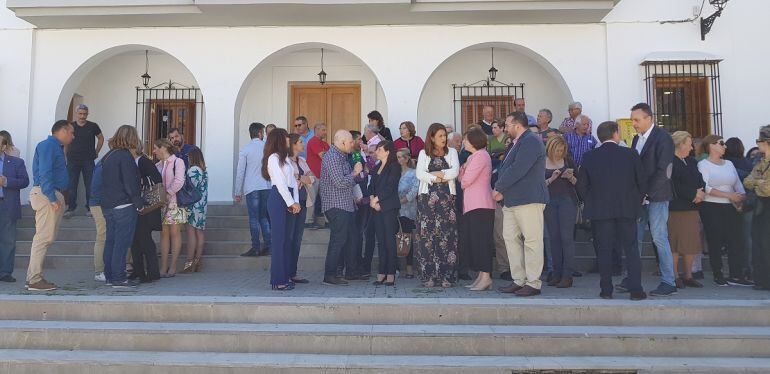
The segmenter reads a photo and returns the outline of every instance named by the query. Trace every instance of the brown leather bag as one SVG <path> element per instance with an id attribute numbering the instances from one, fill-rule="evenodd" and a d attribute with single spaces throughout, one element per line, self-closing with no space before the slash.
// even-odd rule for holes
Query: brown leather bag
<path id="1" fill-rule="evenodd" d="M 402 230 L 400 219 L 399 222 L 399 230 L 396 235 L 397 245 L 397 257 L 408 257 L 413 242 L 414 234 L 412 233 L 406 233 Z"/>

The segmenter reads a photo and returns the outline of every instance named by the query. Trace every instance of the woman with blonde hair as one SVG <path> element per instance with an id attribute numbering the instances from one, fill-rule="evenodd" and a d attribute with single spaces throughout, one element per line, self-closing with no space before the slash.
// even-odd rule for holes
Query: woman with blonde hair
<path id="1" fill-rule="evenodd" d="M 161 256 L 160 260 L 160 278 L 175 277 L 178 258 L 180 254 L 182 245 L 181 238 L 181 226 L 187 223 L 188 217 L 187 210 L 183 207 L 177 205 L 176 194 L 183 188 L 185 181 L 185 163 L 175 156 L 176 148 L 168 139 L 158 139 L 154 145 L 153 154 L 160 160 L 156 166 L 162 177 L 163 184 L 167 194 L 167 203 L 162 209 L 162 225 L 160 245 Z M 171 252 L 171 264 L 168 263 L 169 252 Z"/>
<path id="2" fill-rule="evenodd" d="M 552 276 L 547 285 L 559 288 L 567 288 L 572 287 L 574 270 L 575 244 L 573 235 L 577 212 L 577 195 L 575 187 L 577 180 L 575 173 L 575 165 L 569 156 L 567 143 L 562 135 L 554 135 L 549 138 L 546 144 L 546 165 L 545 178 L 550 198 L 545 210 L 545 221 L 549 237 L 553 269 Z"/>
<path id="3" fill-rule="evenodd" d="M 690 155 L 693 148 L 693 138 L 687 131 L 676 131 L 672 136 L 675 148 L 675 156 L 673 161 L 672 178 L 674 198 L 669 204 L 669 216 L 668 225 L 669 237 L 673 258 L 674 270 L 678 273 L 679 256 L 683 258 L 684 278 L 677 277 L 676 282 L 677 288 L 691 287 L 702 288 L 701 284 L 693 278 L 692 269 L 696 256 L 700 254 L 702 249 L 699 208 L 705 197 L 705 183 L 699 170 L 695 159 Z"/>

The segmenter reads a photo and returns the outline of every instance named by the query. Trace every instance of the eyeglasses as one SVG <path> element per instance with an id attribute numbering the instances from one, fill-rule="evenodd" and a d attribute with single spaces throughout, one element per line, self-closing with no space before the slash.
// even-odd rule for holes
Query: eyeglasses
<path id="1" fill-rule="evenodd" d="M 721 140 L 716 143 L 714 144 L 717 144 L 721 146 L 725 146 L 725 142 L 722 140 Z"/>

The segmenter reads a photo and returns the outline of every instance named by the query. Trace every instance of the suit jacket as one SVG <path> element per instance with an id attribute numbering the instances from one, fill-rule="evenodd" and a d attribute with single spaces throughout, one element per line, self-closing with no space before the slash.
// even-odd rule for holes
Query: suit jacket
<path id="1" fill-rule="evenodd" d="M 398 192 L 398 186 L 401 175 L 401 169 L 400 165 L 394 162 L 388 162 L 380 174 L 377 174 L 378 167 L 370 173 L 372 179 L 369 187 L 371 196 L 377 196 L 382 211 L 400 210 L 400 198 Z"/>
<path id="2" fill-rule="evenodd" d="M 21 158 L 5 155 L 2 174 L 7 178 L 7 186 L 3 188 L 4 199 L 0 200 L 0 214 L 8 215 L 12 219 L 21 219 L 20 190 L 26 188 L 29 184 L 29 177 L 24 162 Z"/>
<path id="3" fill-rule="evenodd" d="M 494 189 L 504 195 L 504 207 L 510 207 L 536 203 L 547 204 L 549 200 L 549 194 L 544 180 L 546 155 L 544 145 L 539 135 L 526 131 L 519 138 L 514 146 L 507 152 L 504 160 L 498 170 L 498 178 Z"/>
<path id="4" fill-rule="evenodd" d="M 673 141 L 670 135 L 663 129 L 653 124 L 653 128 L 648 139 L 640 153 L 647 189 L 642 191 L 647 196 L 650 201 L 655 202 L 669 201 L 673 199 L 673 190 L 671 178 L 673 165 L 674 149 Z M 631 147 L 635 150 L 639 140 L 639 135 L 635 135 Z"/>
<path id="5" fill-rule="evenodd" d="M 636 219 L 641 211 L 644 186 L 645 180 L 640 157 L 635 150 L 620 146 L 613 142 L 607 142 L 597 148 L 586 153 L 578 173 L 577 188 L 585 203 L 584 215 L 591 220 L 598 220 L 624 218 Z"/>

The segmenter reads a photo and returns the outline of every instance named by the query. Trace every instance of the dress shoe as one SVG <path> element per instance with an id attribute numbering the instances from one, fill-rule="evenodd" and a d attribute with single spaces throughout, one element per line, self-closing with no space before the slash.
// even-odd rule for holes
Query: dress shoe
<path id="1" fill-rule="evenodd" d="M 245 257 L 255 257 L 258 255 L 258 251 L 254 248 L 252 248 L 247 251 L 241 254 L 240 256 Z"/>
<path id="2" fill-rule="evenodd" d="M 505 271 L 500 274 L 500 279 L 508 281 L 512 281 L 512 277 L 510 271 Z"/>
<path id="3" fill-rule="evenodd" d="M 498 288 L 498 291 L 502 293 L 515 293 L 523 288 L 523 287 L 518 285 L 514 282 L 513 281 L 510 285 L 503 287 Z"/>
<path id="4" fill-rule="evenodd" d="M 612 293 L 600 293 L 600 298 L 604 299 L 609 300 L 613 299 L 613 297 Z"/>
<path id="5" fill-rule="evenodd" d="M 539 295 L 541 294 L 541 291 L 530 286 L 526 285 L 519 290 L 515 292 L 515 295 L 519 297 L 527 297 Z"/>
<path id="6" fill-rule="evenodd" d="M 647 294 L 645 292 L 641 291 L 642 292 L 632 292 L 631 291 L 629 299 L 635 301 L 644 300 L 647 298 Z"/>
<path id="7" fill-rule="evenodd" d="M 16 279 L 9 274 L 2 277 L 0 277 L 0 281 L 2 282 L 6 282 L 11 283 L 16 282 Z"/>
<path id="8" fill-rule="evenodd" d="M 573 284 L 573 279 L 571 278 L 564 278 L 555 286 L 558 288 L 571 288 Z"/>

